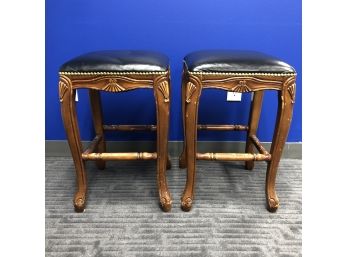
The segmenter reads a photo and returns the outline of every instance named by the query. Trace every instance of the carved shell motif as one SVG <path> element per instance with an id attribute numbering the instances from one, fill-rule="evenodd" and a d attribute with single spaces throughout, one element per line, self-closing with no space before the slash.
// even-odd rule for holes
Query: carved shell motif
<path id="1" fill-rule="evenodd" d="M 59 96 L 60 102 L 63 102 L 63 99 L 65 94 L 68 89 L 68 85 L 64 82 L 63 81 L 59 81 Z"/>
<path id="2" fill-rule="evenodd" d="M 191 102 L 191 97 L 196 89 L 196 87 L 192 82 L 188 82 L 186 88 L 186 102 L 189 103 Z"/>
<path id="3" fill-rule="evenodd" d="M 168 83 L 167 81 L 164 81 L 160 82 L 160 83 L 158 87 L 162 94 L 163 94 L 164 98 L 164 102 L 169 102 L 169 88 Z"/>
<path id="4" fill-rule="evenodd" d="M 109 83 L 103 88 L 103 90 L 111 92 L 116 92 L 125 91 L 125 88 L 121 86 L 117 83 L 117 79 L 111 78 L 113 79 L 109 79 Z"/>
<path id="5" fill-rule="evenodd" d="M 231 89 L 231 91 L 241 93 L 250 92 L 251 90 L 247 85 L 246 81 L 245 80 L 241 80 L 236 86 Z"/>
<path id="6" fill-rule="evenodd" d="M 287 89 L 290 95 L 292 104 L 296 103 L 295 102 L 295 85 L 296 87 L 295 83 L 293 83 L 289 85 Z"/>

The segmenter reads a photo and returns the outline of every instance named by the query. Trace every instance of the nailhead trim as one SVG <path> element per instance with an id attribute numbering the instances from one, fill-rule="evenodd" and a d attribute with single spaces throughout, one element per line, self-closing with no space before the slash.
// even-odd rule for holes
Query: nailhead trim
<path id="1" fill-rule="evenodd" d="M 165 71 L 161 72 L 59 72 L 60 75 L 157 75 L 166 74 L 170 71 Z"/>
<path id="2" fill-rule="evenodd" d="M 298 74 L 294 73 L 244 73 L 224 72 L 191 72 L 189 71 L 190 74 L 195 75 L 220 75 L 241 76 L 295 76 Z M 162 72 L 59 72 L 60 75 L 158 75 L 165 74 L 169 71 L 166 71 Z"/>
<path id="3" fill-rule="evenodd" d="M 226 72 L 194 72 L 188 71 L 189 74 L 196 75 L 219 75 L 238 76 L 280 76 L 278 77 L 285 76 L 295 76 L 298 74 L 294 73 L 244 73 Z"/>

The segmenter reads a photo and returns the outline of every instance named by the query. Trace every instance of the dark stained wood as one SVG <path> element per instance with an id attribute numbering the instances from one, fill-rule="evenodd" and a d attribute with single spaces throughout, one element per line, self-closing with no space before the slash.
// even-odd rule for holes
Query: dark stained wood
<path id="1" fill-rule="evenodd" d="M 94 126 L 96 135 L 99 135 L 101 139 L 100 140 L 98 144 L 97 152 L 101 153 L 106 152 L 106 144 L 104 139 L 103 124 L 103 118 L 101 102 L 100 96 L 100 92 L 97 90 L 90 89 L 89 92 L 90 101 Z M 95 162 L 99 170 L 101 170 L 105 169 L 105 161 L 103 160 L 99 160 Z"/>
<path id="2" fill-rule="evenodd" d="M 283 85 L 282 78 L 284 77 L 264 76 L 239 76 L 217 75 L 203 74 L 201 76 L 202 84 L 204 88 L 218 88 L 234 92 L 238 92 L 242 93 L 249 92 L 253 92 L 265 90 L 281 90 Z"/>
<path id="3" fill-rule="evenodd" d="M 185 65 L 183 65 L 182 77 L 181 94 L 181 106 L 182 112 L 183 132 L 183 138 L 184 136 L 183 148 L 182 152 L 179 158 L 179 168 L 183 169 L 186 168 L 187 168 L 186 151 L 186 135 L 185 124 L 186 116 L 185 118 L 186 112 L 186 88 L 187 78 L 188 76 L 186 72 Z"/>
<path id="4" fill-rule="evenodd" d="M 256 135 L 257 130 L 259 123 L 262 106 L 262 103 L 264 91 L 258 91 L 253 93 L 253 99 L 251 103 L 249 117 L 249 129 L 246 142 L 245 148 L 245 152 L 248 153 L 253 153 L 254 151 L 253 145 L 250 138 L 250 135 Z M 246 161 L 245 164 L 245 168 L 248 170 L 252 170 L 254 167 L 254 162 L 252 161 Z"/>
<path id="5" fill-rule="evenodd" d="M 198 109 L 199 101 L 202 89 L 202 85 L 200 81 L 197 77 L 193 76 L 189 76 L 185 88 L 185 98 L 186 106 L 184 116 L 185 114 L 185 130 L 186 152 L 185 159 L 186 157 L 187 171 L 187 178 L 186 182 L 185 189 L 181 198 L 181 206 L 182 210 L 187 211 L 191 209 L 193 201 L 194 195 L 194 187 L 195 179 L 196 163 L 197 141 L 197 129 Z"/>
<path id="6" fill-rule="evenodd" d="M 266 188 L 267 208 L 270 212 L 274 212 L 278 209 L 279 205 L 279 200 L 276 193 L 275 186 L 277 171 L 282 152 L 287 138 L 292 118 L 293 109 L 293 105 L 295 100 L 295 78 L 289 78 L 284 82 L 284 86 L 282 90 L 278 92 L 278 106 L 277 117 L 270 153 L 272 155 L 272 159 L 268 162 L 266 178 Z"/>
<path id="7" fill-rule="evenodd" d="M 272 159 L 270 154 L 261 154 L 241 153 L 197 153 L 196 155 L 196 159 L 200 160 L 223 161 L 244 161 L 248 160 L 259 161 L 264 161 Z"/>
<path id="8" fill-rule="evenodd" d="M 86 151 L 82 154 L 82 158 L 85 160 L 102 160 L 106 161 L 127 160 L 153 160 L 157 159 L 157 153 L 139 152 L 132 152 L 112 153 L 86 153 Z"/>
<path id="9" fill-rule="evenodd" d="M 249 130 L 247 136 L 245 153 L 253 153 L 253 146 L 250 135 L 256 135 L 258 127 L 260 115 L 261 113 L 262 103 L 264 92 L 265 91 L 257 91 L 253 93 L 253 98 L 250 109 L 249 118 Z M 254 166 L 254 161 L 246 161 L 245 164 L 245 168 L 248 170 L 252 170 Z"/>
<path id="10" fill-rule="evenodd" d="M 169 170 L 171 169 L 172 165 L 171 161 L 169 157 L 169 155 L 168 153 L 166 165 L 166 169 Z"/>
<path id="11" fill-rule="evenodd" d="M 77 123 L 76 113 L 75 98 L 76 91 L 72 89 L 72 84 L 69 78 L 65 76 L 61 76 L 59 83 L 59 91 L 61 106 L 61 111 L 64 127 L 67 133 L 67 138 L 68 142 L 71 152 L 75 167 L 77 183 L 77 190 L 75 194 L 73 202 L 76 212 L 80 212 L 84 211 L 86 203 L 87 179 L 85 169 L 85 164 L 81 156 L 82 152 L 82 148 L 79 130 Z"/>
<path id="12" fill-rule="evenodd" d="M 264 148 L 259 140 L 255 135 L 251 135 L 250 138 L 251 141 L 255 146 L 261 154 L 267 155 L 269 154 L 267 150 Z"/>
<path id="13" fill-rule="evenodd" d="M 108 92 L 119 92 L 132 90 L 140 88 L 153 88 L 154 82 L 154 76 L 158 75 L 146 74 L 126 74 L 124 75 L 68 75 L 72 81 L 74 89 L 82 88 L 86 88 L 98 90 L 102 90 Z"/>
<path id="14" fill-rule="evenodd" d="M 97 74 L 73 73 L 68 75 L 60 74 L 59 89 L 59 97 L 61 104 L 61 111 L 67 137 L 75 165 L 77 182 L 77 191 L 74 198 L 74 205 L 77 212 L 85 210 L 86 202 L 87 182 L 84 163 L 85 160 L 95 160 L 99 168 L 105 168 L 105 160 L 148 160 L 157 159 L 157 181 L 159 193 L 159 200 L 161 208 L 165 211 L 170 211 L 172 202 L 166 179 L 166 169 L 170 169 L 171 165 L 168 154 L 169 105 L 170 103 L 170 87 L 169 72 L 161 73 L 134 73 L 112 74 Z M 103 125 L 102 111 L 99 91 L 114 92 L 114 93 L 127 91 L 136 89 L 138 88 L 148 88 L 154 90 L 156 103 L 157 125 Z M 144 129 L 152 131 L 157 131 L 157 153 L 106 153 L 104 135 L 104 130 L 112 130 L 135 131 Z M 92 113 L 96 136 L 84 153 L 82 153 L 82 148 L 77 121 L 74 98 L 76 89 L 85 88 L 89 90 Z"/>
<path id="15" fill-rule="evenodd" d="M 169 192 L 166 177 L 166 170 L 169 164 L 167 160 L 168 158 L 168 143 L 169 121 L 170 101 L 169 103 L 170 87 L 169 88 L 170 83 L 169 76 L 168 75 L 155 78 L 154 83 L 154 92 L 156 104 L 157 126 L 157 179 L 160 202 L 161 207 L 163 211 L 167 212 L 171 210 L 172 205 L 172 201 L 171 196 Z"/>
<path id="16" fill-rule="evenodd" d="M 109 131 L 145 131 L 147 130 L 152 131 L 156 131 L 157 128 L 156 125 L 104 125 L 103 128 L 104 130 Z"/>
<path id="17" fill-rule="evenodd" d="M 196 159 L 205 160 L 235 160 L 246 161 L 246 169 L 252 169 L 255 161 L 265 161 L 268 163 L 266 181 L 266 189 L 267 207 L 269 211 L 274 211 L 279 207 L 279 202 L 275 190 L 275 183 L 277 170 L 282 151 L 287 137 L 291 120 L 293 107 L 295 100 L 295 74 L 245 74 L 211 73 L 200 73 L 188 72 L 184 67 L 182 83 L 182 103 L 185 137 L 183 151 L 181 155 L 179 164 L 181 168 L 187 167 L 187 179 L 186 184 L 181 201 L 182 209 L 188 211 L 192 208 L 194 189 L 194 181 L 196 169 Z M 246 153 L 196 153 L 197 137 L 197 129 L 202 129 L 229 130 L 231 125 L 197 125 L 198 104 L 201 90 L 205 88 L 215 88 L 229 91 L 245 93 L 246 92 L 254 92 L 254 97 L 251 106 L 249 121 L 249 125 L 242 129 L 238 128 L 233 130 L 248 130 L 246 146 Z M 279 97 L 279 102 L 277 118 L 277 122 L 270 152 L 268 153 L 256 136 L 260 115 L 264 90 L 274 90 L 278 91 Z M 254 144 L 261 154 L 253 154 L 253 148 Z"/>
<path id="18" fill-rule="evenodd" d="M 87 154 L 94 153 L 96 151 L 99 144 L 102 138 L 102 136 L 100 135 L 96 135 L 96 136 L 92 141 L 87 148 L 82 154 L 82 156 Z"/>
<path id="19" fill-rule="evenodd" d="M 209 130 L 226 131 L 246 131 L 248 130 L 248 126 L 240 125 L 197 125 L 197 129 L 200 130 Z"/>

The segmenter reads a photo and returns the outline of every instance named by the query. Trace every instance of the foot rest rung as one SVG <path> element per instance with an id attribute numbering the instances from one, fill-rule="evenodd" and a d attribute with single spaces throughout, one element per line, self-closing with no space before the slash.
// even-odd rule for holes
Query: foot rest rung
<path id="1" fill-rule="evenodd" d="M 225 131 L 246 131 L 249 129 L 248 126 L 242 125 L 212 125 L 204 124 L 206 125 L 198 124 L 197 127 L 198 130 L 208 130 Z"/>
<path id="2" fill-rule="evenodd" d="M 228 161 L 266 161 L 271 160 L 271 156 L 269 153 L 268 155 L 264 154 L 260 154 L 240 153 L 197 153 L 196 155 L 196 159 L 199 160 L 207 160 Z"/>
<path id="3" fill-rule="evenodd" d="M 125 152 L 121 153 L 83 153 L 82 155 L 82 159 L 87 160 L 103 160 L 107 161 L 114 160 L 153 160 L 157 159 L 157 153 L 141 152 Z"/>
<path id="4" fill-rule="evenodd" d="M 106 131 L 147 131 L 145 130 L 152 131 L 156 131 L 157 127 L 156 125 L 103 125 L 103 129 Z"/>

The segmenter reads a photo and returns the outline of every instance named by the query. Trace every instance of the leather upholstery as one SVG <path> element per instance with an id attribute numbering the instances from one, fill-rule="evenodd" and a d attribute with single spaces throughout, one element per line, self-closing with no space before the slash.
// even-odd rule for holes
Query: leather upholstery
<path id="1" fill-rule="evenodd" d="M 116 51 L 100 51 L 84 54 L 68 61 L 59 68 L 61 72 L 109 72 L 156 72 L 167 71 L 169 68 L 169 60 L 165 55 L 157 52 L 145 51 L 124 50 Z"/>
<path id="2" fill-rule="evenodd" d="M 184 62 L 188 70 L 192 72 L 233 72 L 248 73 L 252 72 L 263 73 L 295 73 L 295 69 L 289 65 L 271 56 L 259 52 L 249 51 L 225 50 L 207 50 L 203 51 L 198 51 L 190 53 L 184 58 Z"/>

